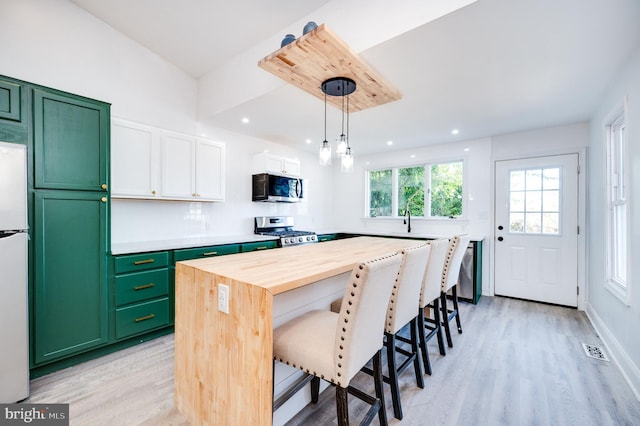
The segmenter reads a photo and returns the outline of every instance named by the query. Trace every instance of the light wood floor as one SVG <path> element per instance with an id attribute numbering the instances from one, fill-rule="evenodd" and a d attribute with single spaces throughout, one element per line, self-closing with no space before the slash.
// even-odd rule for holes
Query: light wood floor
<path id="1" fill-rule="evenodd" d="M 401 423 L 395 419 L 387 396 L 387 411 L 391 424 L 424 425 L 640 425 L 640 405 L 614 363 L 591 359 L 585 356 L 581 343 L 603 345 L 583 312 L 572 309 L 498 297 L 483 297 L 478 305 L 461 303 L 463 334 L 454 334 L 454 346 L 445 357 L 439 356 L 435 339 L 429 343 L 434 375 L 426 378 L 424 390 L 417 388 L 411 367 L 403 374 L 401 384 L 404 418 Z M 71 425 L 187 425 L 186 421 L 173 406 L 173 334 L 31 381 L 31 403 L 70 403 Z M 319 403 L 307 407 L 291 421 L 291 425 L 335 424 L 334 390 L 330 388 L 321 395 Z M 355 421 L 365 408 L 354 398 L 350 398 L 350 414 Z M 360 373 L 354 381 L 366 390 L 373 392 L 370 377 Z"/>

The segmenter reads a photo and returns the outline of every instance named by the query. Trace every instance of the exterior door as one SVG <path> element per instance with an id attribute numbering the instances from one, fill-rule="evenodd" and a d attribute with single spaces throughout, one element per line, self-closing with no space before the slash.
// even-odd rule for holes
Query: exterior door
<path id="1" fill-rule="evenodd" d="M 562 155 L 496 162 L 495 175 L 496 212 L 495 271 L 495 294 L 574 307 L 577 307 L 578 200 L 578 154 Z"/>

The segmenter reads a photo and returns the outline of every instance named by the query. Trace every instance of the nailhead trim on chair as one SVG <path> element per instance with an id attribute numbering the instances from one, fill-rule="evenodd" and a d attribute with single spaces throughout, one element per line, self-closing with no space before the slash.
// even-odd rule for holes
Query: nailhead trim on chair
<path id="1" fill-rule="evenodd" d="M 445 264 L 443 269 L 441 285 L 441 290 L 446 292 L 449 289 L 445 288 L 446 286 L 446 282 L 450 271 L 451 261 L 454 253 L 459 241 L 459 236 L 455 235 L 452 239 L 452 242 L 449 246 L 447 255 L 445 260 Z"/>

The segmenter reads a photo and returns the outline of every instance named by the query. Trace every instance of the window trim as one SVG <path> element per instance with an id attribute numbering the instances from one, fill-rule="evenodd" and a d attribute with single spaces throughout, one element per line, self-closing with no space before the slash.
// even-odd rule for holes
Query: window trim
<path id="1" fill-rule="evenodd" d="M 433 165 L 461 162 L 463 175 L 462 184 L 462 214 L 458 217 L 451 218 L 440 216 L 412 216 L 411 220 L 440 221 L 466 221 L 468 206 L 467 158 L 463 156 L 461 157 L 455 157 L 447 158 L 421 163 L 398 164 L 390 166 L 372 168 L 364 170 L 365 188 L 364 219 L 379 220 L 385 220 L 403 218 L 404 216 L 397 215 L 398 205 L 398 181 L 399 169 L 418 167 L 429 167 Z M 391 216 L 370 216 L 370 197 L 371 193 L 370 182 L 370 173 L 374 171 L 388 170 L 392 170 L 392 197 Z M 425 171 L 425 194 L 424 201 L 425 205 L 424 212 L 432 210 L 426 203 L 430 198 L 430 194 L 427 190 L 430 186 L 431 175 Z"/>
<path id="2" fill-rule="evenodd" d="M 606 197 L 604 205 L 605 209 L 605 280 L 604 287 L 627 306 L 631 306 L 631 291 L 628 280 L 630 267 L 629 258 L 630 251 L 629 226 L 629 211 L 630 165 L 628 152 L 627 105 L 627 98 L 625 97 L 622 103 L 612 110 L 605 120 L 604 127 L 605 144 L 604 149 L 606 162 L 605 167 Z M 627 237 L 625 246 L 626 270 L 627 282 L 623 281 L 613 275 L 614 266 L 612 262 L 614 238 L 612 234 L 613 220 L 613 210 L 616 205 L 624 204 L 625 216 L 625 233 Z M 623 202 L 613 197 L 611 160 L 613 140 L 612 129 L 621 125 L 625 127 L 625 139 L 623 157 L 625 175 L 623 184 L 626 189 Z"/>

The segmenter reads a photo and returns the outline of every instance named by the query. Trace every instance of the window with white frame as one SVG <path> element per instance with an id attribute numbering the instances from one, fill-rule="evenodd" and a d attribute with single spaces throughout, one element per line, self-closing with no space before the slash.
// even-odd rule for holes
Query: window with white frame
<path id="1" fill-rule="evenodd" d="M 627 157 L 627 141 L 625 115 L 623 110 L 607 127 L 607 217 L 607 242 L 606 247 L 607 265 L 607 288 L 628 304 L 627 273 L 627 228 L 628 194 Z"/>
<path id="2" fill-rule="evenodd" d="M 368 171 L 368 182 L 367 213 L 368 217 L 401 217 L 410 212 L 412 217 L 443 218 L 460 218 L 463 214 L 464 195 L 463 178 L 464 163 L 461 159 L 454 161 L 407 167 L 390 168 L 379 170 Z"/>

